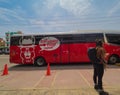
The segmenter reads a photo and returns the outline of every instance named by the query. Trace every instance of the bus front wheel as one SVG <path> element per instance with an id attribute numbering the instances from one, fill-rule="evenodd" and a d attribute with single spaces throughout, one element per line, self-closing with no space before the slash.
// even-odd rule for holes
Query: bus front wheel
<path id="1" fill-rule="evenodd" d="M 118 56 L 114 55 L 112 55 L 109 59 L 108 63 L 113 64 L 117 63 L 118 61 Z"/>
<path id="2" fill-rule="evenodd" d="M 35 61 L 35 65 L 40 66 L 42 66 L 46 64 L 46 63 L 43 57 L 38 57 Z"/>

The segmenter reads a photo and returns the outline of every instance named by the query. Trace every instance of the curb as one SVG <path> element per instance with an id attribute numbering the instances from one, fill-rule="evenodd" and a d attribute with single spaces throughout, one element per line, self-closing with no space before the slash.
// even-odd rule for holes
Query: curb
<path id="1" fill-rule="evenodd" d="M 120 66 L 120 63 L 117 63 L 114 65 L 119 66 Z"/>

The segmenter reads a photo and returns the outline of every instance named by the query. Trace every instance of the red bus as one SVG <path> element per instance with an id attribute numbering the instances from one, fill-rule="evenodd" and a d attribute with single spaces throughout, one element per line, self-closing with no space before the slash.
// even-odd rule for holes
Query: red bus
<path id="1" fill-rule="evenodd" d="M 115 63 L 119 61 L 120 57 L 120 33 L 114 33 L 114 30 L 113 33 L 97 32 L 89 32 L 83 31 L 84 33 L 79 32 L 61 33 L 42 34 L 36 35 L 31 34 L 27 35 L 15 35 L 11 36 L 10 43 L 10 63 L 23 64 L 34 64 L 40 66 L 45 65 L 47 62 L 52 63 L 77 63 L 86 62 L 90 62 L 90 61 L 87 55 L 87 51 L 89 47 L 95 47 L 95 41 L 98 39 L 102 39 L 104 42 L 104 46 L 106 50 L 107 54 L 107 59 L 109 63 Z"/>

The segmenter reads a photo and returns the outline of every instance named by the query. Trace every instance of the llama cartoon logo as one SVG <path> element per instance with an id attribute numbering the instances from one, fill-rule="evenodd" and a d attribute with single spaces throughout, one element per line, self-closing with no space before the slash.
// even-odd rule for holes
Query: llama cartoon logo
<path id="1" fill-rule="evenodd" d="M 35 45 L 35 40 L 33 36 L 25 36 L 21 37 L 21 38 L 19 42 L 20 46 L 20 56 L 22 60 L 22 63 L 33 63 L 34 62 L 35 52 L 35 47 L 34 43 Z"/>

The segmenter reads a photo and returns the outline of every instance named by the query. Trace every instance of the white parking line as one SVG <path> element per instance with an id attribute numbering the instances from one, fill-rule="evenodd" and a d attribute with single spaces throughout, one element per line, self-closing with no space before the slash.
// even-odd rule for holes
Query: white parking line
<path id="1" fill-rule="evenodd" d="M 79 73 L 82 78 L 87 84 L 90 88 L 91 87 L 90 84 L 83 75 L 79 72 Z"/>
<path id="2" fill-rule="evenodd" d="M 43 75 L 40 79 L 33 87 L 34 88 L 38 85 L 39 85 L 40 82 L 44 79 L 45 75 Z"/>

